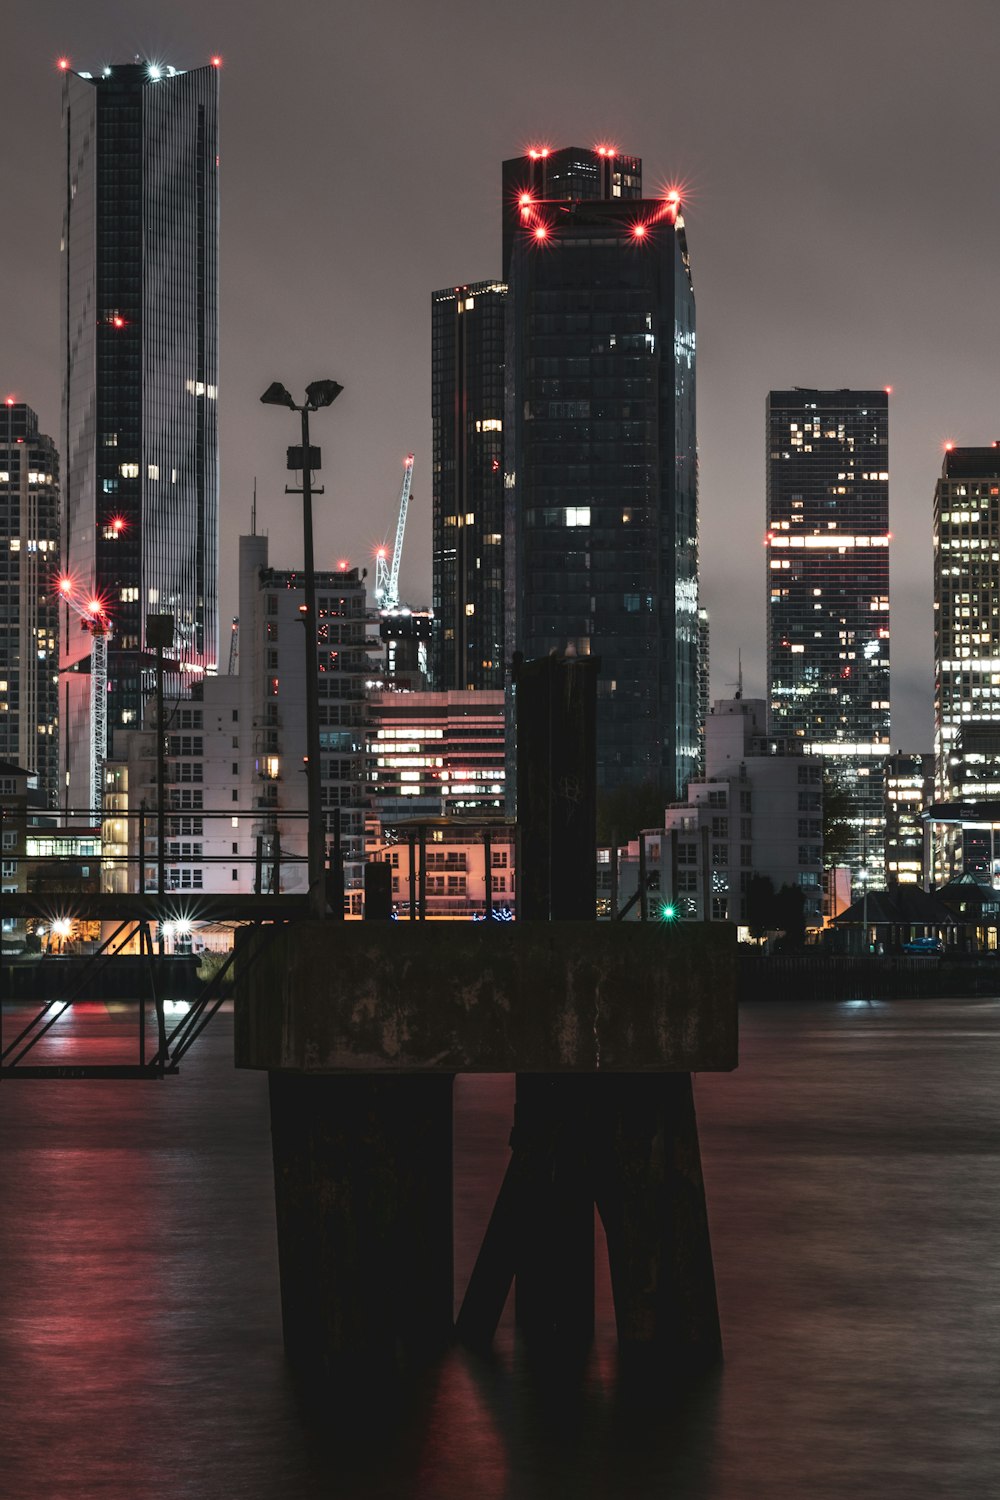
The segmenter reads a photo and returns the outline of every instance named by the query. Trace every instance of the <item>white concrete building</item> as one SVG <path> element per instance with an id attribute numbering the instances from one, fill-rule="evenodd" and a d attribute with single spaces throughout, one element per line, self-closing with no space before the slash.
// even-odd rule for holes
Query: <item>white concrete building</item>
<path id="1" fill-rule="evenodd" d="M 666 808 L 663 828 L 646 830 L 632 843 L 619 863 L 618 910 L 638 889 L 641 864 L 653 878 L 654 888 L 647 888 L 647 914 L 657 917 L 665 911 L 685 919 L 746 922 L 746 894 L 753 875 L 768 876 L 777 891 L 782 885 L 798 886 L 803 893 L 806 922 L 818 925 L 821 916 L 822 838 L 822 759 L 804 754 L 802 740 L 766 733 L 766 705 L 763 700 L 737 698 L 715 702 L 706 722 L 706 778 L 689 783 L 686 801 Z M 608 899 L 612 887 L 611 850 L 600 850 L 598 899 Z M 629 916 L 641 915 L 637 902 Z"/>

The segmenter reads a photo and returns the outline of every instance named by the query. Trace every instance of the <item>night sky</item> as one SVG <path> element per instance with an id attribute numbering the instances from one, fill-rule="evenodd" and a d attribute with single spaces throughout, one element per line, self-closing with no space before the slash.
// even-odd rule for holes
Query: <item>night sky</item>
<path id="1" fill-rule="evenodd" d="M 43 428 L 59 440 L 58 251 L 62 173 L 58 56 L 87 71 L 142 55 L 183 69 L 221 54 L 222 652 L 236 605 L 236 536 L 248 528 L 254 479 L 275 565 L 301 564 L 299 501 L 284 499 L 284 446 L 296 440 L 295 418 L 256 399 L 273 378 L 300 392 L 309 380 L 330 375 L 347 388 L 335 407 L 314 419 L 313 439 L 323 446 L 326 495 L 317 505 L 317 561 L 371 564 L 371 550 L 393 527 L 403 456 L 415 450 L 414 496 L 400 582 L 410 603 L 430 600 L 430 291 L 500 274 L 500 161 L 534 143 L 591 146 L 602 139 L 643 158 L 646 190 L 682 183 L 698 310 L 703 600 L 711 610 L 713 695 L 729 691 L 742 647 L 746 692 L 764 690 L 764 400 L 772 386 L 891 386 L 893 746 L 930 749 L 932 705 L 931 502 L 944 440 L 976 446 L 1000 438 L 996 61 L 1000 16 L 995 0 L 841 0 L 835 7 L 810 0 L 627 0 L 622 4 L 369 0 L 368 4 L 95 0 L 5 6 L 0 168 L 4 224 L 0 287 L 0 387 L 38 410 Z"/>

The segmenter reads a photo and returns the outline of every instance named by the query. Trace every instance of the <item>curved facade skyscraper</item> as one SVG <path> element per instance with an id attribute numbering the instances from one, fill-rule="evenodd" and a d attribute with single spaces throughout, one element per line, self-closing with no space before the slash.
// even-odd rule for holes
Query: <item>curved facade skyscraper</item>
<path id="1" fill-rule="evenodd" d="M 100 599 L 110 622 L 107 709 L 109 751 L 117 729 L 141 724 L 143 700 L 151 688 L 144 630 L 147 613 L 171 614 L 176 624 L 172 671 L 197 674 L 216 670 L 218 650 L 218 66 L 183 71 L 143 60 L 92 75 L 64 70 L 62 109 L 66 176 L 62 240 L 63 436 L 63 568 L 77 586 Z M 67 609 L 63 623 L 61 708 L 68 805 L 82 807 L 87 801 L 90 735 L 89 690 L 90 638 Z"/>

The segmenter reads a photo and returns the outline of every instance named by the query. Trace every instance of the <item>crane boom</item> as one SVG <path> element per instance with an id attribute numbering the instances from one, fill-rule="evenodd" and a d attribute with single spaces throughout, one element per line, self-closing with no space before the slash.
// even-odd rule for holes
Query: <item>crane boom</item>
<path id="1" fill-rule="evenodd" d="M 375 594 L 377 607 L 381 609 L 397 609 L 399 605 L 399 588 L 398 583 L 407 515 L 411 491 L 414 454 L 407 455 L 404 465 L 404 474 L 400 490 L 397 527 L 391 562 L 387 560 L 384 549 L 380 549 L 376 561 L 376 581 Z"/>
<path id="2" fill-rule="evenodd" d="M 238 671 L 239 655 L 239 617 L 233 617 L 232 622 L 227 675 L 231 676 Z"/>

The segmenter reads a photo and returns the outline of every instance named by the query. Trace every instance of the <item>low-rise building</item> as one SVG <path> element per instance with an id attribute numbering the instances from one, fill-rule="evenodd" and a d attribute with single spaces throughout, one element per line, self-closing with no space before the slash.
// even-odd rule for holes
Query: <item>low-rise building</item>
<path id="1" fill-rule="evenodd" d="M 647 879 L 647 912 L 651 917 L 666 914 L 684 919 L 747 922 L 747 895 L 754 876 L 767 876 L 776 890 L 786 885 L 801 889 L 806 923 L 812 926 L 820 922 L 822 895 L 822 760 L 804 753 L 801 739 L 767 734 L 765 702 L 739 697 L 716 702 L 706 722 L 706 777 L 689 783 L 686 802 L 667 807 L 663 828 L 644 831 L 620 860 L 617 885 L 619 910 L 638 890 L 644 872 Z M 613 880 L 612 851 L 600 850 L 598 901 L 606 900 Z M 641 915 L 637 901 L 630 914 Z"/>

